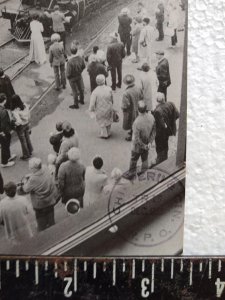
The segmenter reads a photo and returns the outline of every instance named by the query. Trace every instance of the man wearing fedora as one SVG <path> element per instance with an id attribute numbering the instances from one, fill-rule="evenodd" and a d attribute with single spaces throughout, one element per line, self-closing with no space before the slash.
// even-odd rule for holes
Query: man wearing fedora
<path id="1" fill-rule="evenodd" d="M 140 88 L 135 85 L 135 79 L 133 75 L 129 74 L 128 74 L 124 77 L 123 81 L 126 86 L 127 84 L 127 87 L 123 95 L 122 102 L 123 120 L 123 129 L 128 131 L 128 134 L 126 138 L 127 141 L 131 141 L 132 137 L 132 127 L 133 123 L 138 115 L 138 102 L 143 99 L 142 93 Z"/>
<path id="2" fill-rule="evenodd" d="M 131 28 L 132 18 L 128 16 L 129 12 L 128 8 L 123 8 L 121 11 L 120 15 L 118 17 L 119 25 L 118 32 L 120 36 L 121 41 L 124 45 L 124 48 L 126 48 L 126 53 L 128 57 L 131 53 L 130 51 L 131 45 Z"/>
<path id="3" fill-rule="evenodd" d="M 179 113 L 177 109 L 174 104 L 175 103 L 165 101 L 165 97 L 163 93 L 158 93 L 157 96 L 157 100 L 158 104 L 153 113 L 156 123 L 156 133 L 155 142 L 156 146 L 157 158 L 156 163 L 158 164 L 162 162 L 168 158 L 168 154 L 169 146 L 168 147 L 169 136 L 175 136 L 177 130 L 176 125 L 176 121 L 179 117 Z"/>
<path id="4" fill-rule="evenodd" d="M 156 54 L 158 60 L 158 64 L 156 67 L 156 72 L 159 83 L 158 90 L 158 92 L 163 93 L 165 96 L 165 101 L 167 101 L 167 89 L 171 84 L 170 72 L 169 67 L 169 63 L 167 59 L 167 58 L 164 57 L 164 51 L 157 51 Z"/>
<path id="5" fill-rule="evenodd" d="M 116 87 L 121 88 L 122 80 L 122 61 L 125 56 L 125 51 L 123 43 L 119 42 L 118 39 L 118 34 L 115 32 L 110 34 L 110 42 L 107 49 L 107 60 L 109 67 L 110 72 L 111 70 L 112 86 L 112 90 L 116 91 Z M 116 71 L 118 78 L 118 82 L 116 82 Z"/>
<path id="6" fill-rule="evenodd" d="M 129 170 L 129 173 L 131 177 L 136 175 L 136 170 L 138 158 L 139 160 L 140 156 L 142 161 L 141 172 L 148 170 L 148 165 L 149 145 L 154 141 L 155 135 L 155 121 L 153 115 L 147 113 L 147 107 L 144 101 L 138 101 L 138 111 L 139 115 L 135 120 L 133 124 L 132 148 L 131 153 L 131 158 Z"/>

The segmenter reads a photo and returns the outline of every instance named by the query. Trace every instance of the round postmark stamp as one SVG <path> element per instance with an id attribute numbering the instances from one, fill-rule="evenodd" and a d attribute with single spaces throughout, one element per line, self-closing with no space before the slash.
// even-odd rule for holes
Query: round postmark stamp
<path id="1" fill-rule="evenodd" d="M 184 169 L 171 174 L 157 166 L 136 177 L 135 180 L 129 181 L 123 176 L 116 181 L 111 190 L 108 196 L 108 215 L 111 225 L 109 231 L 123 239 L 127 242 L 139 247 L 154 247 L 164 243 L 171 239 L 182 229 L 184 217 L 184 208 L 185 182 L 184 178 L 185 174 Z"/>

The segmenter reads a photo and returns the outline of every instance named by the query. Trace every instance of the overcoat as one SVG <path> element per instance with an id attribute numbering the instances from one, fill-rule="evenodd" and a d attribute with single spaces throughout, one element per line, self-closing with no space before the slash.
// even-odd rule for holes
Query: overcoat
<path id="1" fill-rule="evenodd" d="M 138 115 L 138 102 L 143 99 L 141 89 L 134 84 L 132 84 L 127 87 L 123 95 L 122 101 L 123 121 L 123 129 L 126 130 L 131 130 L 134 121 Z"/>

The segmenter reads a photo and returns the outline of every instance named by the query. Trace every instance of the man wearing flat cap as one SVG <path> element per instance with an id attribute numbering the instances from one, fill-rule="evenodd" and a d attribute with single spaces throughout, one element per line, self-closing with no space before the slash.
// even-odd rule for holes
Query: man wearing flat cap
<path id="1" fill-rule="evenodd" d="M 167 59 L 167 58 L 164 57 L 164 51 L 156 51 L 156 55 L 158 60 L 158 64 L 156 68 L 156 72 L 159 83 L 158 92 L 163 93 L 165 96 L 165 101 L 167 101 L 167 89 L 171 84 L 170 72 L 169 67 L 169 63 Z"/>
<path id="2" fill-rule="evenodd" d="M 115 32 L 110 34 L 110 42 L 107 49 L 107 61 L 109 65 L 109 68 L 111 72 L 112 84 L 112 90 L 116 91 L 116 87 L 121 88 L 122 80 L 122 61 L 125 56 L 125 51 L 123 43 L 119 42 L 118 39 L 118 34 Z M 116 72 L 118 77 L 118 82 L 116 82 Z"/>
<path id="3" fill-rule="evenodd" d="M 123 120 L 123 129 L 128 131 L 128 134 L 126 138 L 127 141 L 131 141 L 132 137 L 132 127 L 133 123 L 138 115 L 138 102 L 143 99 L 142 93 L 140 88 L 135 85 L 135 79 L 133 75 L 129 74 L 124 77 L 123 81 L 126 86 L 127 84 L 127 87 L 123 95 L 122 102 Z"/>
<path id="4" fill-rule="evenodd" d="M 129 56 L 131 54 L 130 50 L 131 46 L 131 28 L 132 18 L 128 16 L 129 11 L 128 8 L 123 8 L 119 16 L 118 17 L 119 25 L 118 32 L 120 36 L 121 42 L 123 43 L 126 50 L 126 54 Z"/>

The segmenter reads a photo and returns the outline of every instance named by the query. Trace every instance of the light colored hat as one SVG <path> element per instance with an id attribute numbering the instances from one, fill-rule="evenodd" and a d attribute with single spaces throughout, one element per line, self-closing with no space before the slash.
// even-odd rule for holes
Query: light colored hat
<path id="1" fill-rule="evenodd" d="M 72 128 L 72 126 L 70 122 L 66 121 L 64 121 L 62 125 L 62 130 L 67 132 L 71 132 L 70 131 Z"/>
<path id="2" fill-rule="evenodd" d="M 80 202 L 76 199 L 70 199 L 66 204 L 65 208 L 68 213 L 72 215 L 73 215 L 79 212 L 80 210 Z"/>
<path id="3" fill-rule="evenodd" d="M 157 92 L 157 98 L 156 96 L 157 102 L 161 103 L 165 102 L 165 95 L 163 93 Z"/>
<path id="4" fill-rule="evenodd" d="M 106 56 L 104 51 L 102 50 L 98 50 L 97 53 L 97 58 L 99 62 L 104 62 L 106 60 Z"/>
<path id="5" fill-rule="evenodd" d="M 95 54 L 90 54 L 89 58 L 88 59 L 89 64 L 90 63 L 95 62 L 98 60 L 97 57 L 97 55 Z"/>
<path id="6" fill-rule="evenodd" d="M 124 84 L 129 85 L 133 84 L 135 81 L 135 77 L 133 75 L 129 74 L 127 74 L 123 79 Z"/>
<path id="7" fill-rule="evenodd" d="M 98 76 L 97 74 L 96 81 L 97 85 L 104 85 L 105 83 L 105 76 L 103 74 L 99 74 Z"/>
<path id="8" fill-rule="evenodd" d="M 55 12 L 57 10 L 59 10 L 59 5 L 55 5 L 54 8 Z"/>
<path id="9" fill-rule="evenodd" d="M 122 171 L 118 168 L 114 168 L 111 173 L 111 178 L 117 180 L 121 178 L 122 176 Z"/>
<path id="10" fill-rule="evenodd" d="M 67 155 L 68 153 L 68 158 L 69 160 L 75 162 L 73 161 L 78 161 L 80 158 L 80 150 L 78 148 L 74 147 L 73 147 L 68 151 Z"/>
<path id="11" fill-rule="evenodd" d="M 36 157 L 32 158 L 29 160 L 29 169 L 33 170 L 37 170 L 41 169 L 42 165 L 42 160 L 39 158 L 34 158 Z"/>
<path id="12" fill-rule="evenodd" d="M 121 12 L 122 15 L 126 15 L 129 14 L 129 9 L 126 7 L 122 9 Z"/>
<path id="13" fill-rule="evenodd" d="M 60 41 L 60 39 L 61 39 L 59 34 L 57 33 L 55 33 L 51 35 L 51 42 Z"/>

